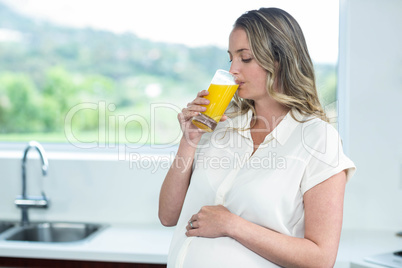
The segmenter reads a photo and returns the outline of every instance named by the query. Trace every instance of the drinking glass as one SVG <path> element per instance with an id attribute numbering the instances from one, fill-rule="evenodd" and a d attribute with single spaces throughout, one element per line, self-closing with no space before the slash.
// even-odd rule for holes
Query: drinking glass
<path id="1" fill-rule="evenodd" d="M 192 123 L 199 128 L 208 132 L 212 132 L 216 127 L 218 123 L 223 115 L 238 87 L 235 81 L 235 77 L 227 71 L 219 69 L 216 72 L 212 80 L 208 89 L 209 94 L 203 97 L 211 102 L 207 105 L 200 105 L 206 107 L 206 111 L 202 112 L 196 116 L 192 118 Z"/>

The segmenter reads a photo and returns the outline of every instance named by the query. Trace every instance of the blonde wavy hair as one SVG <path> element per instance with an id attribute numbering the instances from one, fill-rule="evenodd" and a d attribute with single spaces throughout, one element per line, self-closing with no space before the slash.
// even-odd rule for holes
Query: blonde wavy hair
<path id="1" fill-rule="evenodd" d="M 313 115 L 329 123 L 329 121 L 323 109 L 318 96 L 315 80 L 315 76 L 313 64 L 308 51 L 306 42 L 302 31 L 296 20 L 289 14 L 283 10 L 276 8 L 260 8 L 262 9 L 248 11 L 239 17 L 234 24 L 234 29 L 241 28 L 246 32 L 252 53 L 259 65 L 267 71 L 267 78 L 266 87 L 268 94 L 274 98 L 275 100 L 289 108 L 295 109 L 303 115 Z M 256 115 L 253 100 L 239 98 L 236 92 L 231 107 L 236 107 L 236 114 L 246 114 L 251 108 L 255 117 Z M 274 89 L 274 82 L 277 78 L 279 92 Z M 291 116 L 296 120 L 294 115 L 291 110 Z M 232 117 L 230 113 L 227 116 Z"/>

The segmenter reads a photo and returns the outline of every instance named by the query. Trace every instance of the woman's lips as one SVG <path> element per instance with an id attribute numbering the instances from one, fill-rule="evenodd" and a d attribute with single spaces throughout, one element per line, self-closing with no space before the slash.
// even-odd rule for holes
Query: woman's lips
<path id="1" fill-rule="evenodd" d="M 245 82 L 239 82 L 238 80 L 237 84 L 240 86 L 238 88 L 240 89 L 244 83 Z"/>

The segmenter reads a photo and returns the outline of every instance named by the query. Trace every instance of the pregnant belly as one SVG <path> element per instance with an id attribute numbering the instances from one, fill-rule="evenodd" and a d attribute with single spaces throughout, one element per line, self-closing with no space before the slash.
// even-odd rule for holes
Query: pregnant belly
<path id="1" fill-rule="evenodd" d="M 255 267 L 273 268 L 280 267 L 276 265 L 245 247 L 234 239 L 226 237 L 216 238 L 207 238 L 195 237 L 188 246 L 183 264 L 183 268 L 199 268 L 229 267 L 233 268 Z"/>

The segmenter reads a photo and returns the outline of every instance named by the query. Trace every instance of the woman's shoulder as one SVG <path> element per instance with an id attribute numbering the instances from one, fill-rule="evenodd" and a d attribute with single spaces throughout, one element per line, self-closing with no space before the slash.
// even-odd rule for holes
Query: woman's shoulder
<path id="1" fill-rule="evenodd" d="M 339 135 L 337 130 L 333 124 L 322 119 L 314 115 L 302 115 L 298 112 L 294 112 L 294 118 L 300 122 L 303 133 L 307 135 L 312 135 L 321 136 L 325 134 Z"/>
<path id="2" fill-rule="evenodd" d="M 336 129 L 334 125 L 314 115 L 300 116 L 300 114 L 296 114 L 295 119 L 298 120 L 299 118 L 300 126 L 299 124 L 303 144 L 308 145 L 313 148 L 324 146 L 328 146 L 330 144 L 334 144 L 332 145 L 338 144 L 341 140 L 338 130 Z"/>

